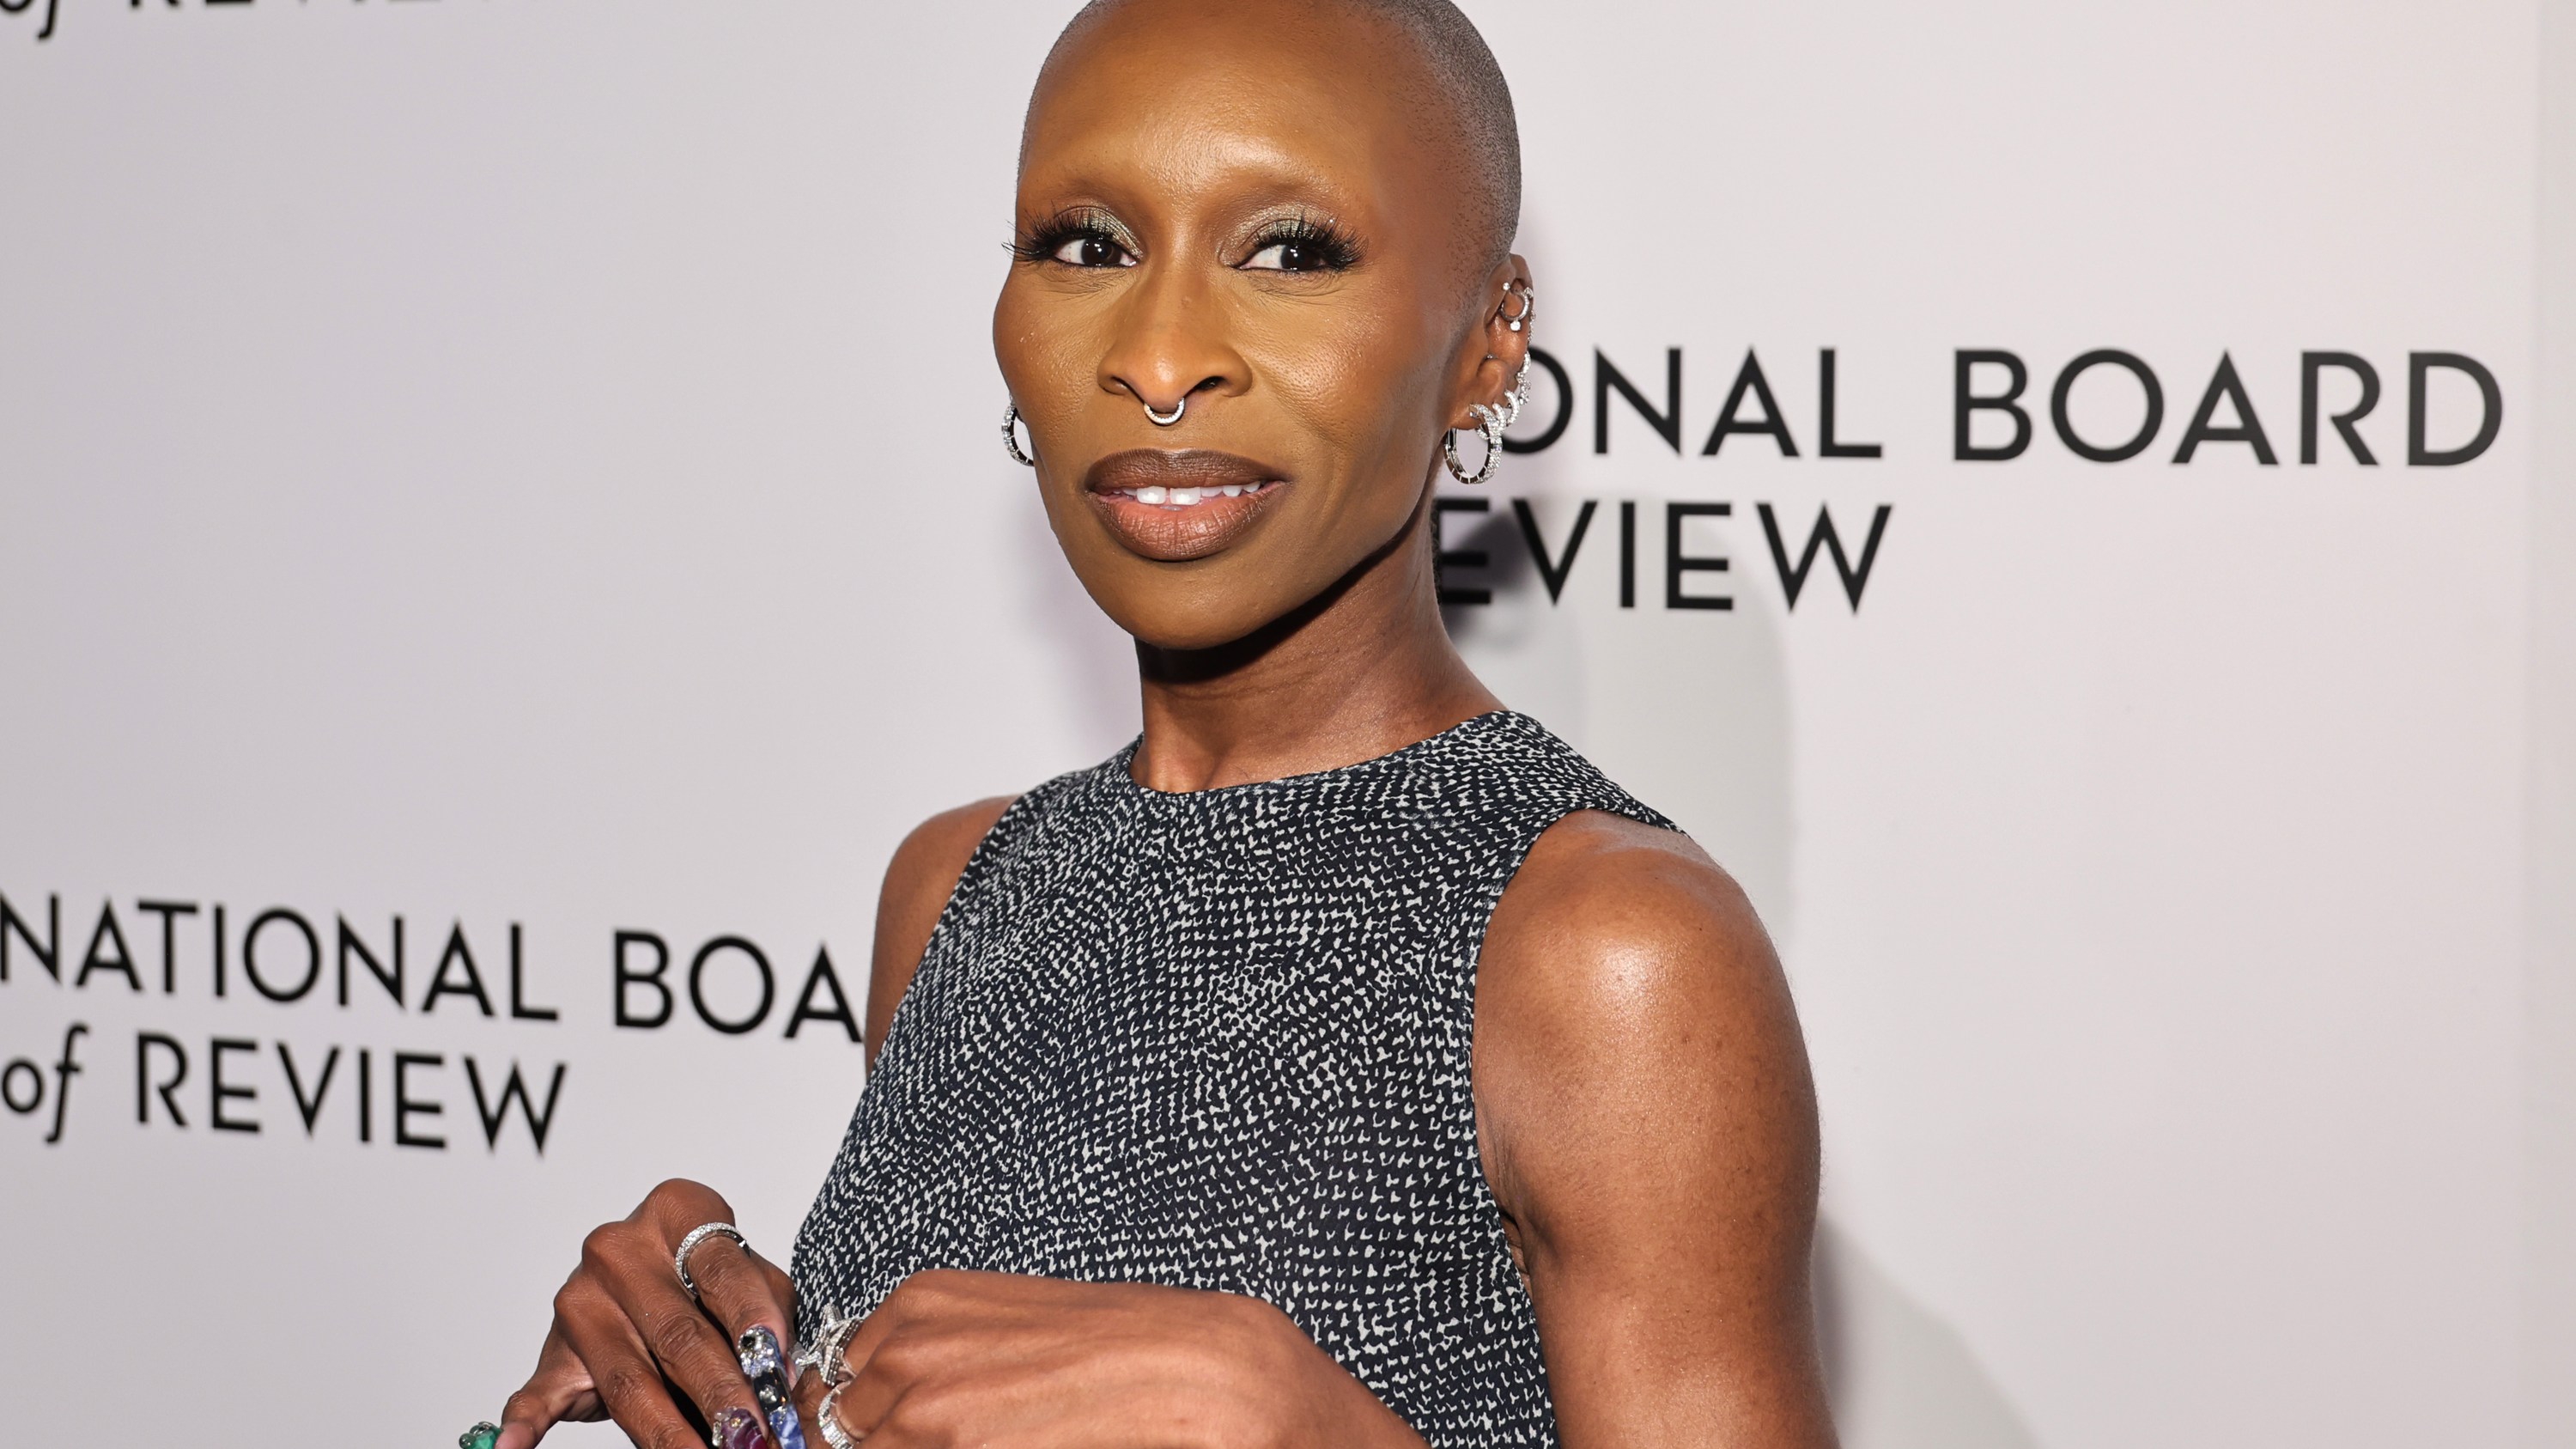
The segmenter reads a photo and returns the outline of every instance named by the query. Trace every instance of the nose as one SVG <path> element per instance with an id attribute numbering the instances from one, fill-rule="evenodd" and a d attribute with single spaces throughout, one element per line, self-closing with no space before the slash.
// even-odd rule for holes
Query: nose
<path id="1" fill-rule="evenodd" d="M 1229 344 L 1222 300 L 1189 269 L 1156 267 L 1149 263 L 1147 273 L 1119 304 L 1114 335 L 1098 369 L 1102 391 L 1130 396 L 1157 414 L 1173 414 L 1194 393 L 1238 394 L 1249 379 L 1242 357 Z"/>

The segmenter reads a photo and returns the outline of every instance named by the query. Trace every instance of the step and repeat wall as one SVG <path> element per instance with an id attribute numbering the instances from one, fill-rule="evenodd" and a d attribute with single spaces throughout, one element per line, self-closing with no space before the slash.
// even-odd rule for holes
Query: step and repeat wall
<path id="1" fill-rule="evenodd" d="M 755 1243 L 782 1257 L 854 1102 L 874 888 L 895 841 L 926 813 L 1097 761 L 1138 727 L 1127 642 L 1088 606 L 994 431 L 1005 398 L 987 344 L 1023 96 L 1068 7 L 565 0 L 0 0 L 0 1391 L 14 1420 L 221 1448 L 444 1442 L 520 1382 L 583 1232 L 674 1174 L 725 1190 Z M 1838 1410 L 1855 1449 L 2506 1444 L 2520 1432 L 2524 829 L 2539 151 L 2536 0 L 1486 4 L 1472 5 L 1517 88 L 1530 174 L 1523 240 L 1543 297 L 1532 401 L 1494 484 L 1440 502 L 1449 622 L 1486 680 L 1682 822 L 1746 883 L 1789 963 L 1819 1074 L 1827 1153 L 1819 1293 Z"/>

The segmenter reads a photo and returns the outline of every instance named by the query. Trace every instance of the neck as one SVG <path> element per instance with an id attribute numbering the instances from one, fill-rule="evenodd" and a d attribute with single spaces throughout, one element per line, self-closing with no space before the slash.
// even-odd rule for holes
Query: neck
<path id="1" fill-rule="evenodd" d="M 1138 644 L 1145 736 L 1132 771 L 1149 788 L 1175 792 L 1230 786 L 1335 768 L 1378 757 L 1502 706 L 1468 668 L 1448 636 L 1438 609 L 1430 535 L 1431 489 L 1425 487 L 1421 503 L 1399 534 L 1322 595 L 1241 641 L 1209 650 L 1169 650 Z"/>

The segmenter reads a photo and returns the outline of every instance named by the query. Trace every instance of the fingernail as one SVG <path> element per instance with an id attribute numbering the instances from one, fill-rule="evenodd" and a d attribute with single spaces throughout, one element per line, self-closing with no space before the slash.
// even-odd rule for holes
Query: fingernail
<path id="1" fill-rule="evenodd" d="M 500 1433 L 499 1427 L 487 1421 L 478 1423 L 459 1437 L 460 1449 L 494 1449 Z"/>
<path id="2" fill-rule="evenodd" d="M 786 1355 L 775 1332 L 764 1325 L 755 1325 L 744 1332 L 736 1343 L 739 1366 L 750 1384 L 781 1449 L 806 1449 L 803 1437 L 788 1391 L 785 1373 Z"/>
<path id="3" fill-rule="evenodd" d="M 736 1344 L 741 1369 L 745 1376 L 756 1381 L 762 1373 L 783 1373 L 783 1355 L 780 1342 L 775 1333 L 764 1325 L 755 1325 L 743 1333 Z"/>
<path id="4" fill-rule="evenodd" d="M 711 1421 L 711 1442 L 715 1449 L 767 1449 L 767 1441 L 759 1419 L 748 1410 L 730 1406 L 717 1410 Z"/>

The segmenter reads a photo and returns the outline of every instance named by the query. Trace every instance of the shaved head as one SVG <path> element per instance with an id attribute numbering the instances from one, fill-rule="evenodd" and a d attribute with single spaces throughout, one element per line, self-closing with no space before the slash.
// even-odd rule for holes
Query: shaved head
<path id="1" fill-rule="evenodd" d="M 1425 129 L 1456 144 L 1466 169 L 1458 178 L 1457 194 L 1468 234 L 1479 243 L 1475 254 L 1464 259 L 1480 272 L 1507 259 L 1518 230 L 1521 198 L 1521 160 L 1514 105 L 1504 73 L 1474 24 L 1449 0 L 1289 0 L 1314 12 L 1343 14 L 1381 23 L 1410 45 L 1424 84 L 1407 97 Z M 1090 0 L 1066 27 L 1047 59 L 1049 69 L 1095 27 L 1136 0 Z"/>

